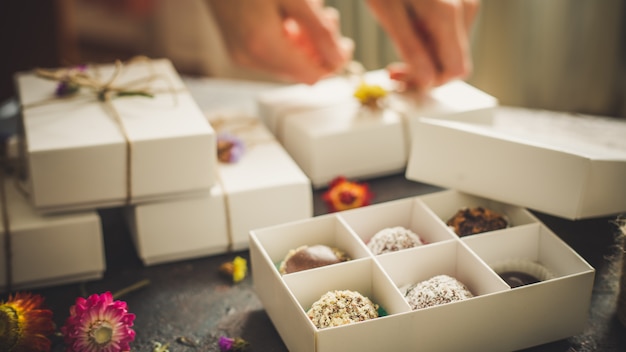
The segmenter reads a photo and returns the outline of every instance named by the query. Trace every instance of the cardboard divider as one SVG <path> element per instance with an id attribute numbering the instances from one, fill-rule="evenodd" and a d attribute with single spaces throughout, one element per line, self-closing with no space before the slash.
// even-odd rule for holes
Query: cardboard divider
<path id="1" fill-rule="evenodd" d="M 474 254 L 469 251 L 465 246 L 457 241 L 449 241 L 434 244 L 426 247 L 418 247 L 381 256 L 376 258 L 403 295 L 405 290 L 411 285 L 431 278 L 435 276 L 444 274 L 455 278 L 467 286 L 475 297 L 509 289 L 489 267 Z"/>
<path id="2" fill-rule="evenodd" d="M 529 212 L 524 209 L 517 206 L 504 203 L 452 190 L 449 190 L 425 195 L 418 198 L 441 219 L 444 225 L 458 210 L 464 207 L 472 207 L 481 206 L 498 212 L 506 216 L 509 222 L 509 227 L 519 226 L 531 223 L 536 223 L 540 221 Z"/>
<path id="3" fill-rule="evenodd" d="M 410 311 L 410 307 L 399 294 L 394 285 L 374 260 L 370 258 L 363 258 L 338 265 L 325 267 L 283 276 L 284 283 L 297 300 L 299 309 L 305 316 L 312 304 L 328 291 L 339 290 L 349 290 L 358 292 L 383 308 L 388 315 L 361 322 L 348 324 L 336 327 L 317 329 L 310 320 L 308 324 L 311 331 L 316 335 L 316 349 L 333 348 L 330 346 L 342 346 L 341 350 L 352 351 L 357 351 L 369 348 L 375 348 L 380 351 L 389 344 L 389 339 L 401 341 L 402 337 L 401 330 L 392 331 L 389 327 L 389 318 L 396 315 Z M 345 341 L 351 341 L 346 346 Z"/>
<path id="4" fill-rule="evenodd" d="M 291 249 L 295 249 L 304 245 L 315 245 L 320 244 L 338 248 L 346 252 L 353 260 L 357 259 L 370 257 L 371 255 L 367 249 L 358 239 L 352 230 L 347 227 L 346 224 L 335 216 L 331 214 L 301 221 L 282 226 L 283 225 L 254 231 L 260 244 L 268 254 L 270 259 L 274 265 L 279 265 Z"/>
<path id="5" fill-rule="evenodd" d="M 466 245 L 490 266 L 496 265 L 510 260 L 531 261 L 542 265 L 553 275 L 555 279 L 593 270 L 584 260 L 543 224 L 538 223 L 521 226 L 511 229 L 461 238 Z"/>
<path id="6" fill-rule="evenodd" d="M 411 198 L 388 202 L 382 205 L 379 204 L 357 209 L 353 211 L 338 214 L 339 217 L 345 220 L 349 227 L 352 228 L 362 241 L 367 244 L 376 233 L 381 230 L 387 228 L 400 226 L 411 230 L 419 236 L 427 244 L 454 239 L 455 237 L 446 227 L 435 214 L 430 211 L 425 204 L 417 199 Z"/>

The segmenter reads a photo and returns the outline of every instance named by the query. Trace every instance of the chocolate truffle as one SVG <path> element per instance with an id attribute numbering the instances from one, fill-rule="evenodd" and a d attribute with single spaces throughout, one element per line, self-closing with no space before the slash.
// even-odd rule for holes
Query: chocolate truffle
<path id="1" fill-rule="evenodd" d="M 492 267 L 497 274 L 512 288 L 523 286 L 547 280 L 553 278 L 554 276 L 548 269 L 541 264 L 535 261 L 522 259 L 512 259 L 495 263 Z"/>
<path id="2" fill-rule="evenodd" d="M 319 267 L 346 261 L 350 259 L 346 253 L 338 249 L 324 245 L 317 245 L 309 246 L 305 245 L 289 251 L 279 268 L 280 274 L 286 274 Z"/>
<path id="3" fill-rule="evenodd" d="M 455 278 L 447 275 L 439 275 L 413 285 L 408 288 L 405 293 L 405 298 L 413 310 L 429 307 L 466 299 L 473 297 L 473 295 L 466 286 Z"/>
<path id="4" fill-rule="evenodd" d="M 509 224 L 506 218 L 502 215 L 492 210 L 480 206 L 471 208 L 465 207 L 458 210 L 456 214 L 445 223 L 452 228 L 457 235 L 464 236 L 506 228 Z"/>
<path id="5" fill-rule="evenodd" d="M 330 291 L 321 296 L 319 300 L 313 303 L 307 314 L 315 326 L 319 329 L 344 325 L 376 318 L 378 317 L 378 305 L 373 303 L 370 299 L 355 291 L 345 290 Z"/>
<path id="6" fill-rule="evenodd" d="M 399 226 L 398 227 L 386 228 L 381 230 L 374 235 L 367 244 L 368 248 L 376 255 L 414 247 L 422 245 L 423 242 L 419 236 L 409 229 Z"/>

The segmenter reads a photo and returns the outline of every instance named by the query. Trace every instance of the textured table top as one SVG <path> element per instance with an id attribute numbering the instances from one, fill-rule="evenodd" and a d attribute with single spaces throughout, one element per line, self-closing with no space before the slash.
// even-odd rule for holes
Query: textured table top
<path id="1" fill-rule="evenodd" d="M 144 267 L 136 254 L 119 208 L 100 210 L 103 223 L 108 267 L 103 279 L 83 284 L 74 284 L 32 291 L 45 296 L 47 305 L 55 312 L 54 318 L 59 327 L 63 324 L 76 297 L 87 294 L 109 291 L 114 292 L 143 280 L 149 280 L 149 284 L 120 298 L 128 303 L 129 310 L 136 315 L 135 325 L 136 339 L 131 346 L 134 351 L 152 351 L 155 342 L 169 345 L 169 351 L 219 351 L 217 341 L 221 335 L 242 337 L 251 343 L 249 350 L 266 352 L 287 350 L 253 290 L 254 267 L 244 281 L 234 284 L 219 274 L 218 266 L 238 255 L 249 258 L 248 251 L 239 252 L 149 267 Z M 619 264 L 617 260 L 614 236 L 617 230 L 611 218 L 571 221 L 536 213 L 539 218 L 589 262 L 597 270 L 593 291 L 590 314 L 587 326 L 580 335 L 532 348 L 525 351 L 626 351 L 626 329 L 620 324 L 615 315 L 618 286 Z M 376 203 L 438 191 L 436 187 L 406 180 L 402 174 L 367 181 L 375 194 Z M 314 192 L 315 216 L 328 212 L 321 199 L 322 189 Z M 53 351 L 64 351 L 60 338 L 54 340 Z"/>

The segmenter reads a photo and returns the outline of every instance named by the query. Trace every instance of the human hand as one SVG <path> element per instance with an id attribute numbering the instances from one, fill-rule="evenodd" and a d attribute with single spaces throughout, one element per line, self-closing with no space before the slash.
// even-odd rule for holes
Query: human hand
<path id="1" fill-rule="evenodd" d="M 338 14 L 336 10 L 324 7 L 321 0 L 209 0 L 216 21 L 221 31 L 224 42 L 231 58 L 238 65 L 268 72 L 286 80 L 311 84 L 322 78 L 339 70 L 351 59 L 353 47 L 351 40 L 340 37 Z"/>
<path id="2" fill-rule="evenodd" d="M 479 6 L 479 0 L 368 0 L 369 8 L 393 41 L 397 51 L 403 62 L 391 64 L 388 68 L 391 78 L 405 83 L 406 87 L 424 91 L 433 87 L 441 85 L 453 79 L 464 78 L 468 76 L 472 69 L 469 44 L 469 33 Z"/>

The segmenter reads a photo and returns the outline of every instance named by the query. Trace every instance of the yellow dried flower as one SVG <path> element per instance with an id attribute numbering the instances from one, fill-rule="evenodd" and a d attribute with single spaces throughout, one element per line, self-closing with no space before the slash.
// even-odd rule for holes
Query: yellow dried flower
<path id="1" fill-rule="evenodd" d="M 383 99 L 387 96 L 387 92 L 384 88 L 379 85 L 375 85 L 369 84 L 362 82 L 357 88 L 354 93 L 354 97 L 364 106 L 371 108 L 379 108 Z"/>

